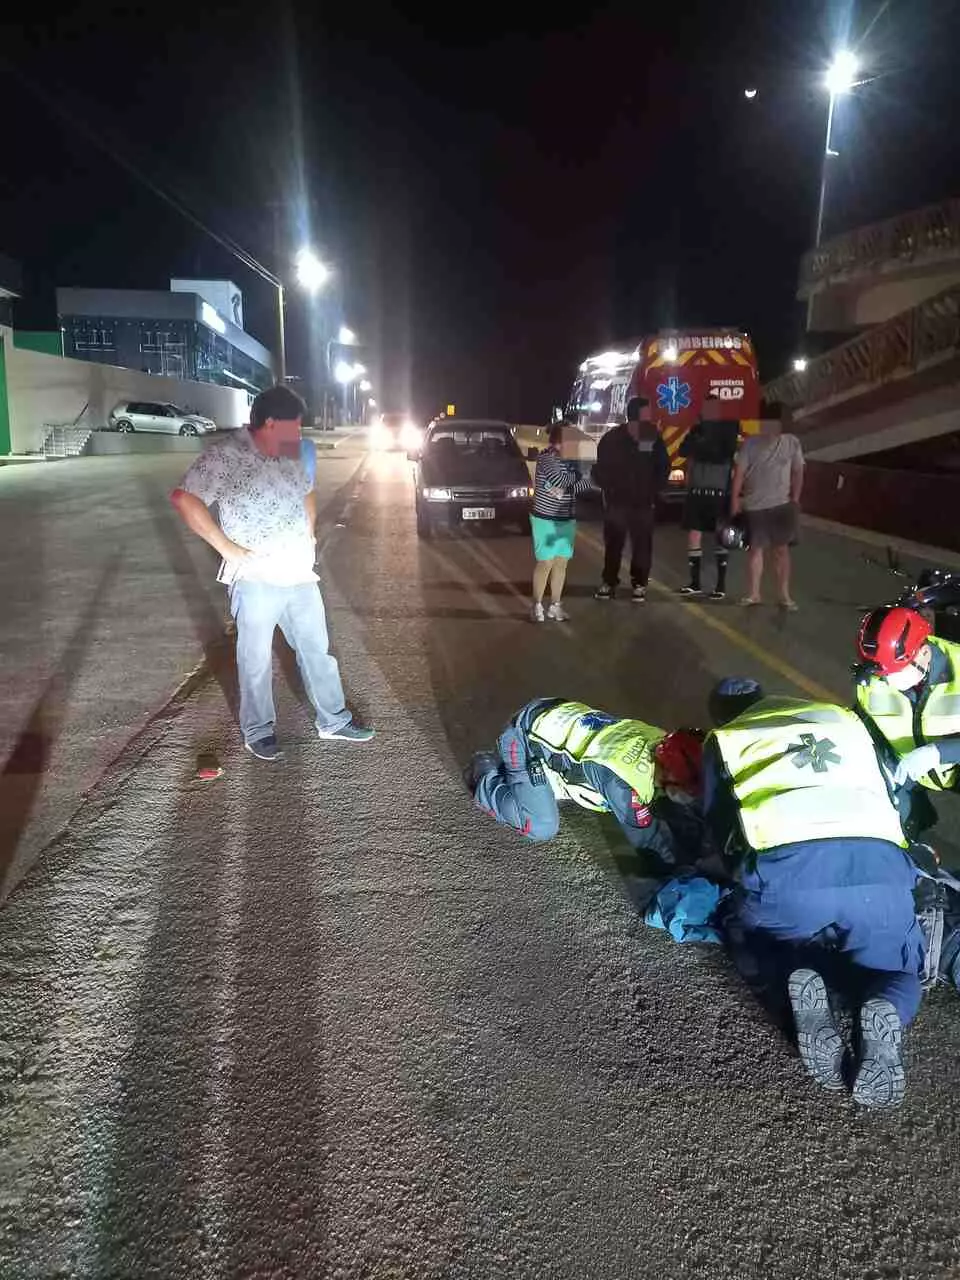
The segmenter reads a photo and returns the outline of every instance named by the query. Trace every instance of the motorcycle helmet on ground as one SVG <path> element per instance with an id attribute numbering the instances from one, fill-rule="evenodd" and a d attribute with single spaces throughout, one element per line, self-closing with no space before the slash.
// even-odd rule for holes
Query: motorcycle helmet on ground
<path id="1" fill-rule="evenodd" d="M 720 680 L 711 691 L 708 697 L 708 710 L 711 722 L 716 727 L 721 727 L 734 719 L 764 697 L 763 689 L 755 679 L 749 677 L 729 676 Z"/>
<path id="2" fill-rule="evenodd" d="M 750 544 L 748 524 L 743 514 L 726 518 L 720 522 L 717 528 L 716 536 L 718 544 L 726 550 L 744 550 L 749 548 Z"/>

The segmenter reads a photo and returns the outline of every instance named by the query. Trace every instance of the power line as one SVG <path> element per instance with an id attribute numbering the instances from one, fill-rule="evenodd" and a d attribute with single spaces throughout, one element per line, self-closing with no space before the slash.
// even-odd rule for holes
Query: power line
<path id="1" fill-rule="evenodd" d="M 90 126 L 76 113 L 69 113 L 51 93 L 4 59 L 0 59 L 0 66 L 44 103 L 47 109 L 63 124 L 79 133 L 186 220 L 217 243 L 236 259 L 275 288 L 283 284 L 278 277 L 229 236 L 210 227 L 180 199 L 166 190 L 130 159 L 107 140 L 105 136 Z"/>

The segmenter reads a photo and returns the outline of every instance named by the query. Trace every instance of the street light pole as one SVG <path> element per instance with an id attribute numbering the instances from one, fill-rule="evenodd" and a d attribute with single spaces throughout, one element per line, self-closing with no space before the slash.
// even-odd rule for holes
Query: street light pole
<path id="1" fill-rule="evenodd" d="M 837 99 L 842 95 L 848 94 L 856 87 L 867 82 L 856 78 L 858 73 L 858 60 L 850 50 L 839 50 L 825 74 L 824 82 L 829 94 L 828 110 L 827 115 L 815 238 L 815 248 L 819 248 L 822 241 L 829 160 L 839 154 L 832 148 L 832 135 Z"/>
<path id="2" fill-rule="evenodd" d="M 833 122 L 836 103 L 836 94 L 831 91 L 829 98 L 824 149 L 821 168 L 821 177 L 814 247 L 819 249 L 822 239 L 827 182 L 828 162 L 830 158 L 836 155 L 831 146 L 831 141 Z"/>
<path id="3" fill-rule="evenodd" d="M 276 285 L 277 295 L 277 322 L 276 326 L 278 355 L 277 360 L 277 376 L 276 380 L 278 385 L 285 385 L 286 375 L 284 293 L 283 284 L 278 280 Z"/>

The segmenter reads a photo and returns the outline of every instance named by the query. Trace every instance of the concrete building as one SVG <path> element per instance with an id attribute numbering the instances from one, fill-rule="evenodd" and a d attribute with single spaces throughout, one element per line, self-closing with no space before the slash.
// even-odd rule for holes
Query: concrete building
<path id="1" fill-rule="evenodd" d="M 22 294 L 22 278 L 19 265 L 4 255 L 0 254 L 0 325 L 13 326 L 13 301 Z"/>
<path id="2" fill-rule="evenodd" d="M 65 356 L 171 378 L 242 388 L 254 393 L 273 384 L 273 355 L 228 315 L 242 319 L 242 293 L 229 281 L 173 280 L 170 291 L 62 288 L 57 290 L 57 308 Z M 231 308 L 226 315 L 210 299 L 222 300 Z"/>

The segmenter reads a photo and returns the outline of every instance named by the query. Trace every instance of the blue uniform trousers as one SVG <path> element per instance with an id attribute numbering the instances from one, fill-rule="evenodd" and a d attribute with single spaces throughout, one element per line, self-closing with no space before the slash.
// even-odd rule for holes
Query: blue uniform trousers
<path id="1" fill-rule="evenodd" d="M 787 978 L 792 969 L 807 964 L 821 972 L 828 985 L 855 1004 L 876 995 L 889 999 L 906 1025 L 920 1008 L 924 940 L 916 920 L 913 892 L 917 872 L 903 850 L 882 840 L 834 839 L 784 846 L 756 857 L 755 864 L 743 868 L 740 884 L 725 904 L 724 927 L 733 957 L 745 978 L 777 1012 L 784 1012 Z"/>
<path id="2" fill-rule="evenodd" d="M 512 827 L 531 840 L 538 841 L 550 840 L 558 833 L 560 821 L 557 801 L 541 767 L 535 767 L 535 780 L 530 777 L 527 745 L 523 731 L 510 725 L 498 739 L 499 764 L 491 757 L 488 769 L 477 780 L 474 792 L 475 802 L 479 808 L 502 824 Z"/>

